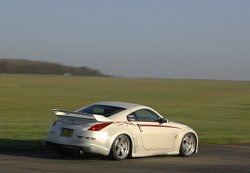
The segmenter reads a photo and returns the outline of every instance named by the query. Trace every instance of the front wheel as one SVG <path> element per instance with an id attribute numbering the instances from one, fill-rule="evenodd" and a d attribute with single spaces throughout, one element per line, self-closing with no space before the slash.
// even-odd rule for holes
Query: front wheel
<path id="1" fill-rule="evenodd" d="M 182 140 L 180 148 L 180 155 L 186 157 L 191 156 L 195 151 L 197 143 L 196 142 L 196 138 L 194 134 L 193 133 L 189 133 L 185 135 Z"/>
<path id="2" fill-rule="evenodd" d="M 114 141 L 112 145 L 111 152 L 110 154 L 113 159 L 118 160 L 122 160 L 128 157 L 130 150 L 131 145 L 130 142 L 129 137 L 127 135 L 121 134 L 123 135 L 119 135 Z"/>

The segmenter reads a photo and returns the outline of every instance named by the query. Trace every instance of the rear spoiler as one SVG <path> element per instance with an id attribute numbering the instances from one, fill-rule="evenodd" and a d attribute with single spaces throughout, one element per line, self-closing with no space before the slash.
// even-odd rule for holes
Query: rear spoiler
<path id="1" fill-rule="evenodd" d="M 62 116 L 69 117 L 73 117 L 85 119 L 100 121 L 111 121 L 111 120 L 101 115 L 89 114 L 76 112 L 66 111 L 58 109 L 54 109 L 53 108 L 52 113 L 55 115 L 59 117 Z"/>

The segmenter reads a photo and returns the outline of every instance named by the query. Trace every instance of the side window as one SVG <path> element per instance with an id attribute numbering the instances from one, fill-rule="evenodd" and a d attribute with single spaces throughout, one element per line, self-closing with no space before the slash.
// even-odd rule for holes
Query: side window
<path id="1" fill-rule="evenodd" d="M 138 121 L 149 122 L 159 122 L 160 117 L 155 113 L 153 111 L 146 109 L 142 109 L 137 111 L 133 114 L 136 116 L 136 120 Z"/>

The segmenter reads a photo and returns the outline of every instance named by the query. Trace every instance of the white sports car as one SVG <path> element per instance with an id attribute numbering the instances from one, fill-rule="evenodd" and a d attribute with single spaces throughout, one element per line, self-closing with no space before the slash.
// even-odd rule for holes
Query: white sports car
<path id="1" fill-rule="evenodd" d="M 179 154 L 186 157 L 198 152 L 198 137 L 195 131 L 188 126 L 169 121 L 151 108 L 143 105 L 121 102 L 100 102 L 89 105 L 74 112 L 64 111 L 56 109 L 52 110 L 58 118 L 51 126 L 49 130 L 48 135 L 45 141 L 47 145 L 61 151 L 67 148 L 72 148 L 77 149 L 83 153 L 86 152 L 99 154 L 107 156 L 109 155 L 116 160 L 121 160 L 130 157 L 141 157 L 159 155 L 177 155 Z"/>

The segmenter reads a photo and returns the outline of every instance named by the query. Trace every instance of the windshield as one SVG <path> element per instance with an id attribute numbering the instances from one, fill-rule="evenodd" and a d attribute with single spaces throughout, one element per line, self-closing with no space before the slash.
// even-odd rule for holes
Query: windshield
<path id="1" fill-rule="evenodd" d="M 92 105 L 90 106 L 89 106 L 78 111 L 76 112 L 80 113 L 95 114 L 102 115 L 106 117 L 108 117 L 114 114 L 122 111 L 126 109 L 124 108 L 114 106 L 104 105 Z"/>

